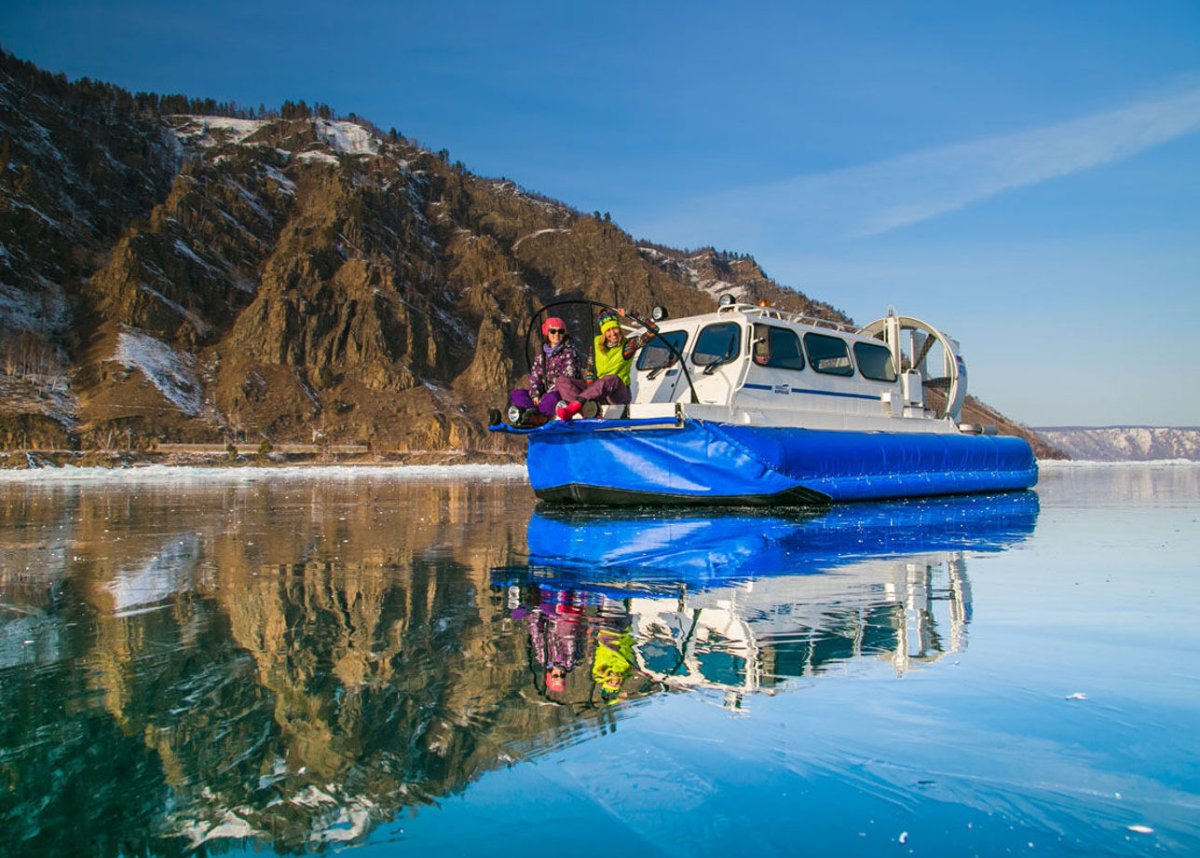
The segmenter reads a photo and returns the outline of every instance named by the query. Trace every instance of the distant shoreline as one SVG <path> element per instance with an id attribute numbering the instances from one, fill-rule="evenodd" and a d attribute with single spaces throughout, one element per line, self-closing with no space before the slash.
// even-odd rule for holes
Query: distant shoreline
<path id="1" fill-rule="evenodd" d="M 378 461 L 328 462 L 306 461 L 255 461 L 231 464 L 220 462 L 195 463 L 136 461 L 125 462 L 116 457 L 104 464 L 44 463 L 34 467 L 0 466 L 0 483 L 93 481 L 116 480 L 124 482 L 142 479 L 255 480 L 287 478 L 326 478 L 353 479 L 374 477 L 409 479 L 445 479 L 528 480 L 525 463 L 497 461 Z M 1200 467 L 1200 461 L 1183 459 L 1139 460 L 1068 460 L 1049 459 L 1038 461 L 1039 471 L 1047 472 L 1103 468 L 1129 468 Z"/>
<path id="2" fill-rule="evenodd" d="M 1171 459 L 1133 459 L 1111 460 L 1085 459 L 1054 459 L 1038 460 L 1037 464 L 1040 471 L 1067 469 L 1077 467 L 1121 467 L 1144 466 L 1193 466 L 1200 467 L 1200 461 L 1183 458 Z"/>
<path id="3" fill-rule="evenodd" d="M 1042 426 L 1028 427 L 1036 433 L 1048 432 L 1111 430 L 1147 429 L 1156 430 L 1168 429 L 1179 431 L 1200 431 L 1200 426 L 1166 426 L 1143 424 L 1113 424 L 1109 425 L 1090 426 L 1080 425 Z"/>
<path id="4" fill-rule="evenodd" d="M 283 446 L 264 453 L 237 449 L 231 452 L 219 445 L 170 445 L 170 449 L 89 451 L 51 450 L 24 450 L 0 452 L 0 471 L 36 472 L 63 469 L 88 469 L 118 471 L 138 470 L 148 467 L 234 470 L 253 469 L 269 470 L 281 468 L 337 468 L 352 469 L 368 467 L 381 469 L 420 466 L 493 466 L 512 465 L 524 468 L 524 462 L 511 454 L 492 454 L 473 451 L 418 451 L 372 454 L 365 448 L 336 448 L 317 451 L 300 445 Z"/>
<path id="5" fill-rule="evenodd" d="M 355 479 L 376 477 L 387 479 L 419 479 L 528 480 L 524 464 L 469 463 L 449 464 L 385 464 L 373 463 L 339 464 L 317 463 L 292 463 L 237 466 L 207 466 L 160 464 L 143 464 L 126 467 L 80 466 L 68 465 L 22 469 L 14 468 L 0 468 L 0 483 L 98 481 L 134 482 L 142 479 L 225 480 L 255 481 L 272 479 L 319 478 Z"/>

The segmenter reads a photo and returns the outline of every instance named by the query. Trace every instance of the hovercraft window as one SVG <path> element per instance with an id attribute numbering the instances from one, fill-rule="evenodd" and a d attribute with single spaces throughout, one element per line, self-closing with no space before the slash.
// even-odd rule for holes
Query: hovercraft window
<path id="1" fill-rule="evenodd" d="M 761 366 L 801 370 L 805 365 L 799 339 L 795 332 L 788 329 L 759 324 L 754 326 L 754 335 L 753 358 L 755 363 Z"/>
<path id="2" fill-rule="evenodd" d="M 737 358 L 740 352 L 740 337 L 741 327 L 737 323 L 727 322 L 707 326 L 700 332 L 692 356 L 693 363 L 698 366 L 713 367 Z"/>
<path id="3" fill-rule="evenodd" d="M 687 339 L 687 331 L 670 331 L 659 335 L 647 342 L 640 351 L 636 366 L 638 371 L 648 371 L 659 370 L 673 366 L 678 362 L 677 354 L 681 355 Z"/>
<path id="4" fill-rule="evenodd" d="M 837 337 L 814 333 L 807 333 L 803 338 L 809 361 L 815 371 L 821 373 L 846 376 L 854 375 L 854 371 L 845 342 Z"/>
<path id="5" fill-rule="evenodd" d="M 884 346 L 859 342 L 853 345 L 854 356 L 861 374 L 866 378 L 885 382 L 895 382 L 897 378 L 897 373 L 893 364 L 890 350 Z"/>

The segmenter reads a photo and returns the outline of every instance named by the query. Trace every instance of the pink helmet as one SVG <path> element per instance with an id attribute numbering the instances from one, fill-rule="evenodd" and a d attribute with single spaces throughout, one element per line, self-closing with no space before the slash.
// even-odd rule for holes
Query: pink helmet
<path id="1" fill-rule="evenodd" d="M 548 336 L 548 330 L 552 327 L 566 331 L 566 324 L 563 319 L 556 317 L 548 317 L 543 321 L 541 328 L 542 336 L 544 337 Z"/>

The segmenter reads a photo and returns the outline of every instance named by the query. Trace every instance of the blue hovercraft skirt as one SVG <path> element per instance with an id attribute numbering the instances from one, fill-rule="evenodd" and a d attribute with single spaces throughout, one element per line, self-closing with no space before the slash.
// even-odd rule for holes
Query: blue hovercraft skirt
<path id="1" fill-rule="evenodd" d="M 492 428 L 528 436 L 527 469 L 536 496 L 550 503 L 593 505 L 798 505 L 1027 489 L 1037 482 L 1037 467 L 1031 447 L 1023 438 L 1004 436 L 836 431 L 746 426 L 691 419 L 554 421 L 536 429 Z"/>

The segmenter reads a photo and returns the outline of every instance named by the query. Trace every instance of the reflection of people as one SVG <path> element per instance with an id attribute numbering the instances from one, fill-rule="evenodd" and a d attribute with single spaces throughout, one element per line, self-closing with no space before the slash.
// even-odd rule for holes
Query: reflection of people
<path id="1" fill-rule="evenodd" d="M 561 399 L 556 389 L 556 382 L 562 378 L 579 379 L 582 375 L 582 360 L 568 332 L 564 319 L 549 316 L 542 324 L 543 344 L 531 367 L 528 387 L 511 390 L 510 401 L 522 411 L 521 423 L 527 425 L 539 425 L 555 415 L 555 408 Z"/>
<path id="2" fill-rule="evenodd" d="M 583 606 L 571 591 L 547 591 L 538 589 L 539 604 L 528 610 L 527 617 L 531 647 L 535 659 L 544 672 L 545 688 L 547 692 L 562 693 L 565 689 L 567 674 L 577 666 L 583 635 Z M 513 611 L 513 617 L 519 620 L 524 612 Z"/>
<path id="3" fill-rule="evenodd" d="M 529 664 L 535 690 L 545 699 L 555 704 L 571 706 L 577 713 L 607 707 L 624 700 L 641 697 L 662 689 L 661 683 L 655 681 L 639 668 L 636 640 L 632 633 L 633 620 L 628 603 L 591 592 L 530 583 L 510 590 L 510 617 L 527 628 Z"/>
<path id="4" fill-rule="evenodd" d="M 620 632 L 603 628 L 597 631 L 596 644 L 592 667 L 592 677 L 599 687 L 602 699 L 613 704 L 618 699 L 628 697 L 628 693 L 621 690 L 635 663 L 632 635 L 627 631 Z"/>
<path id="5" fill-rule="evenodd" d="M 657 327 L 651 322 L 642 322 L 648 329 L 647 333 L 634 337 L 626 337 L 621 327 L 621 321 L 627 317 L 623 307 L 615 311 L 607 310 L 598 319 L 600 333 L 594 340 L 593 353 L 583 381 L 576 378 L 560 377 L 555 389 L 565 404 L 558 406 L 557 415 L 562 419 L 572 419 L 584 409 L 585 403 L 594 402 L 600 404 L 628 404 L 631 400 L 631 370 L 634 354 L 647 342 L 657 334 Z"/>
<path id="6" fill-rule="evenodd" d="M 592 649 L 591 658 L 591 669 L 592 679 L 603 703 L 610 705 L 630 697 L 631 691 L 635 694 L 646 691 L 644 676 L 637 668 L 637 659 L 628 602 L 601 597 L 591 636 Z M 632 681 L 634 677 L 639 677 L 641 681 Z"/>

